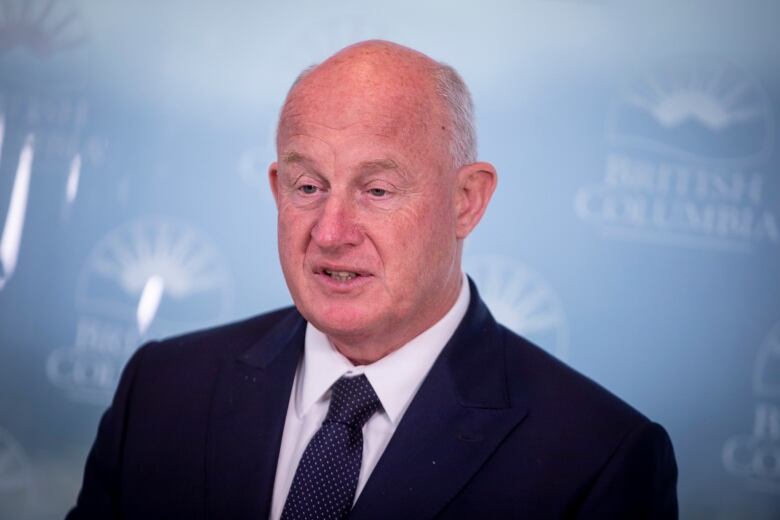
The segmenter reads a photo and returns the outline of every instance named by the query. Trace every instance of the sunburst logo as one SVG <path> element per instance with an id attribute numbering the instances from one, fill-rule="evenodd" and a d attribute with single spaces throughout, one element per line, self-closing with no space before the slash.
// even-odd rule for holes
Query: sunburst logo
<path id="1" fill-rule="evenodd" d="M 757 82 L 724 60 L 699 56 L 688 56 L 668 62 L 624 88 L 611 108 L 607 123 L 607 136 L 613 144 L 634 146 L 657 151 L 684 159 L 731 161 L 740 163 L 761 161 L 769 155 L 773 143 L 774 125 L 771 108 L 765 92 Z"/>
<path id="2" fill-rule="evenodd" d="M 30 502 L 33 486 L 33 478 L 30 464 L 20 444 L 4 428 L 0 427 L 0 513 L 6 519 L 6 514 L 22 509 Z"/>
<path id="3" fill-rule="evenodd" d="M 755 246 L 780 243 L 780 230 L 776 213 L 776 197 L 765 187 L 769 185 L 764 174 L 756 169 L 770 156 L 774 143 L 774 118 L 767 96 L 759 83 L 722 59 L 696 56 L 684 56 L 666 62 L 621 90 L 611 106 L 606 119 L 606 137 L 609 144 L 602 182 L 582 185 L 575 194 L 573 208 L 577 217 L 595 227 L 607 238 L 715 251 L 748 252 Z"/>
<path id="4" fill-rule="evenodd" d="M 140 333 L 145 333 L 154 319 L 181 324 L 186 327 L 196 322 L 218 320 L 225 317 L 231 300 L 231 284 L 224 260 L 210 240 L 190 225 L 168 218 L 147 218 L 132 222 L 111 232 L 95 246 L 79 279 L 76 301 L 80 309 L 112 312 L 124 318 L 133 315 Z M 162 307 L 166 298 L 173 304 L 167 308 Z"/>
<path id="5" fill-rule="evenodd" d="M 39 57 L 45 58 L 55 53 L 77 47 L 86 41 L 87 32 L 82 19 L 74 5 L 70 1 L 60 0 L 0 0 L 0 53 L 8 52 L 17 48 L 25 50 Z"/>
<path id="6" fill-rule="evenodd" d="M 464 264 L 465 270 L 475 282 L 484 301 L 497 321 L 517 333 L 530 339 L 557 357 L 564 360 L 568 358 L 568 328 L 566 316 L 557 294 L 541 276 L 528 267 L 511 258 L 494 255 L 466 257 Z"/>
<path id="7" fill-rule="evenodd" d="M 51 382 L 67 391 L 74 400 L 103 404 L 110 398 L 126 360 L 145 338 L 163 336 L 212 325 L 227 318 L 232 300 L 232 283 L 223 258 L 211 241 L 190 225 L 170 218 L 147 218 L 130 222 L 110 232 L 96 244 L 89 256 L 77 284 L 77 307 L 80 313 L 73 346 L 54 350 L 47 360 L 46 372 Z"/>

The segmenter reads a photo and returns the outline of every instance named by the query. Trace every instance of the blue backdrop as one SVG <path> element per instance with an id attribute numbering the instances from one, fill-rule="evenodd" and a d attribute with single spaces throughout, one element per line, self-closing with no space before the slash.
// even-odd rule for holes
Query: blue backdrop
<path id="1" fill-rule="evenodd" d="M 466 267 L 499 319 L 615 392 L 668 428 L 677 450 L 683 518 L 780 518 L 780 191 L 777 120 L 780 97 L 780 4 L 773 1 L 441 1 L 345 2 L 0 0 L 0 513 L 0 519 L 60 518 L 76 498 L 86 453 L 124 362 L 141 341 L 239 318 L 290 303 L 277 260 L 274 207 L 264 176 L 273 155 L 273 126 L 286 89 L 300 70 L 354 41 L 380 36 L 417 48 L 458 68 L 474 91 L 482 157 L 499 168 L 499 188 L 485 219 L 466 245 Z"/>

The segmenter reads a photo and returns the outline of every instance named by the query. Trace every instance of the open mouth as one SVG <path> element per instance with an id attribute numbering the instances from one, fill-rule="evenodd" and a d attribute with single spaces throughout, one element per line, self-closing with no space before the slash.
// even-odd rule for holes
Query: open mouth
<path id="1" fill-rule="evenodd" d="M 327 276 L 334 280 L 343 282 L 348 281 L 362 275 L 359 274 L 359 273 L 351 271 L 337 270 L 323 269 L 322 273 Z"/>
<path id="2" fill-rule="evenodd" d="M 351 282 L 353 283 L 359 280 L 370 278 L 371 272 L 354 270 L 356 269 L 352 266 L 340 265 L 331 265 L 326 267 L 321 265 L 314 270 L 315 274 L 325 277 L 334 282 L 347 284 Z"/>

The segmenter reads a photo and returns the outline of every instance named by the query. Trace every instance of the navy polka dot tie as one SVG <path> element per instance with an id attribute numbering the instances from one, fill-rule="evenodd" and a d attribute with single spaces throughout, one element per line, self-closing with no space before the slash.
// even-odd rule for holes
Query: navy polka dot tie
<path id="1" fill-rule="evenodd" d="M 281 515 L 281 520 L 345 519 L 352 508 L 361 467 L 363 443 L 362 426 L 380 408 L 380 401 L 364 374 L 356 377 L 341 377 L 333 386 L 329 408 L 325 420 L 306 448 L 297 469 Z"/>

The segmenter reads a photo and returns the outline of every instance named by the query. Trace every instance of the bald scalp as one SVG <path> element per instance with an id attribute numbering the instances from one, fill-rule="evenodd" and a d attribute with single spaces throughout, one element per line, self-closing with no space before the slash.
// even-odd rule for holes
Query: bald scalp
<path id="1" fill-rule="evenodd" d="M 305 116 L 309 118 L 314 114 L 320 124 L 336 129 L 343 129 L 359 121 L 369 113 L 387 122 L 381 133 L 414 139 L 424 135 L 431 146 L 442 147 L 442 153 L 449 157 L 449 167 L 453 169 L 476 161 L 475 142 L 471 99 L 467 87 L 455 70 L 415 50 L 388 41 L 372 40 L 346 47 L 320 64 L 305 69 L 291 87 L 282 109 L 277 130 L 277 147 L 284 137 L 295 133 L 298 124 Z"/>

